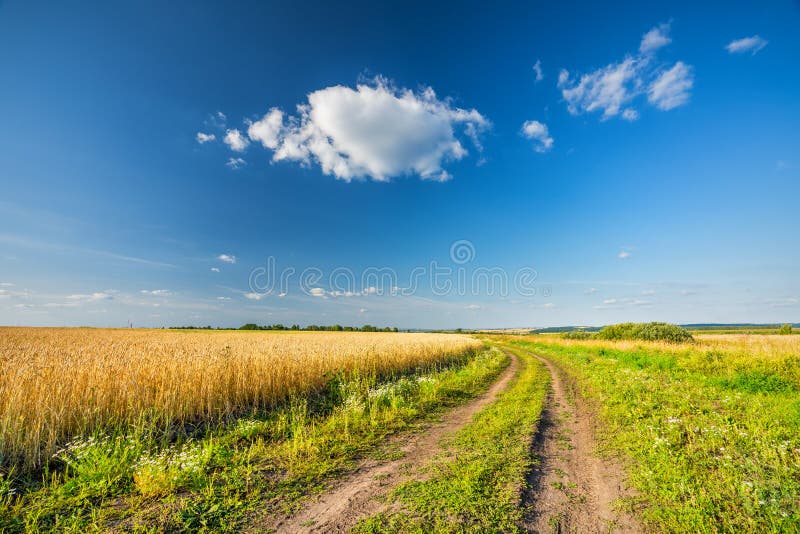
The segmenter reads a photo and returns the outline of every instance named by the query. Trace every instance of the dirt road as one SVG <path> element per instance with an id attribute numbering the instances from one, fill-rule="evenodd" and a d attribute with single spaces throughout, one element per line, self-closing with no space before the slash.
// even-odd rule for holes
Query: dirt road
<path id="1" fill-rule="evenodd" d="M 476 399 L 445 414 L 441 420 L 411 434 L 405 434 L 394 439 L 395 443 L 403 454 L 399 459 L 381 461 L 367 460 L 353 473 L 339 481 L 328 491 L 311 502 L 295 516 L 283 518 L 268 526 L 278 532 L 299 533 L 321 532 L 330 533 L 348 532 L 359 520 L 384 510 L 388 506 L 378 498 L 387 494 L 390 490 L 403 482 L 421 477 L 420 469 L 441 451 L 439 444 L 443 437 L 454 433 L 470 422 L 474 416 L 494 400 L 497 395 L 505 389 L 516 374 L 519 367 L 518 359 L 509 353 L 512 361 L 486 393 Z"/>
<path id="2" fill-rule="evenodd" d="M 552 377 L 552 386 L 533 445 L 533 453 L 540 461 L 528 478 L 528 487 L 523 494 L 523 505 L 526 509 L 524 528 L 530 532 L 541 533 L 570 533 L 643 532 L 642 527 L 629 515 L 614 508 L 617 499 L 626 496 L 625 475 L 621 467 L 611 460 L 598 457 L 594 433 L 594 417 L 584 402 L 569 395 L 566 382 L 554 364 L 543 358 L 537 357 L 548 369 Z"/>

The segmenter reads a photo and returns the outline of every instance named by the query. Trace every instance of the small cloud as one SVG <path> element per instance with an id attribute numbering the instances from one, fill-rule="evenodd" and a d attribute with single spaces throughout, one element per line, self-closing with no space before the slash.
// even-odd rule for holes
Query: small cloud
<path id="1" fill-rule="evenodd" d="M 618 299 L 612 298 L 608 299 L 603 300 L 603 304 L 606 305 L 614 304 L 618 303 Z"/>
<path id="2" fill-rule="evenodd" d="M 203 144 L 214 141 L 216 139 L 216 135 L 212 133 L 208 134 L 203 132 L 197 132 L 196 136 L 196 140 L 199 144 Z"/>
<path id="3" fill-rule="evenodd" d="M 309 293 L 313 296 L 318 297 L 325 297 L 326 293 L 324 289 L 322 288 L 317 287 L 309 289 Z"/>
<path id="4" fill-rule="evenodd" d="M 740 53 L 751 52 L 751 55 L 755 55 L 767 45 L 768 41 L 755 34 L 754 36 L 744 38 L 732 41 L 727 45 L 725 47 L 729 53 Z"/>
<path id="5" fill-rule="evenodd" d="M 0 283 L 0 287 L 15 287 L 15 284 L 7 282 L 2 282 L 4 283 Z"/>
<path id="6" fill-rule="evenodd" d="M 535 82 L 539 82 L 543 80 L 544 77 L 543 72 L 541 66 L 541 60 L 537 59 L 536 63 L 534 64 L 533 69 L 535 73 Z"/>
<path id="7" fill-rule="evenodd" d="M 231 297 L 223 296 L 219 296 L 218 295 L 217 300 L 222 301 L 228 301 L 232 300 Z"/>
<path id="8" fill-rule="evenodd" d="M 643 35 L 639 49 L 642 54 L 647 54 L 667 45 L 671 42 L 671 38 L 669 37 L 670 25 L 669 23 L 665 23 L 653 28 Z"/>
<path id="9" fill-rule="evenodd" d="M 548 302 L 544 304 L 543 303 L 542 308 L 548 309 L 551 309 L 555 307 L 555 304 L 551 302 Z"/>
<path id="10" fill-rule="evenodd" d="M 598 292 L 598 289 L 593 287 L 583 292 L 585 293 L 583 294 L 590 295 Z"/>
<path id="11" fill-rule="evenodd" d="M 647 95 L 650 103 L 662 110 L 668 110 L 686 103 L 689 99 L 689 92 L 693 85 L 692 68 L 679 60 L 670 70 L 665 70 L 664 64 L 655 59 L 655 52 L 670 43 L 669 33 L 669 24 L 662 24 L 648 31 L 641 40 L 639 53 L 635 55 L 627 54 L 621 60 L 615 61 L 586 74 L 574 77 L 565 68 L 560 71 L 557 85 L 571 115 L 578 115 L 582 113 L 602 112 L 601 120 L 605 120 L 621 115 L 624 120 L 633 121 L 640 115 L 630 104 L 642 95 Z"/>
<path id="12" fill-rule="evenodd" d="M 654 290 L 644 290 L 640 293 L 644 296 L 651 296 L 656 294 L 656 291 Z"/>
<path id="13" fill-rule="evenodd" d="M 547 126 L 539 121 L 533 120 L 525 122 L 522 127 L 522 135 L 527 138 L 535 141 L 534 148 L 535 152 L 543 153 L 552 149 L 554 142 L 553 138 L 549 134 Z"/>
<path id="14" fill-rule="evenodd" d="M 216 267 L 211 267 L 211 272 L 219 273 L 220 271 L 220 269 Z"/>
<path id="15" fill-rule="evenodd" d="M 219 260 L 226 263 L 235 264 L 237 261 L 236 257 L 232 255 L 226 254 L 221 254 L 216 258 Z"/>
<path id="16" fill-rule="evenodd" d="M 639 117 L 639 112 L 632 108 L 625 108 L 622 113 L 622 117 L 624 120 L 631 121 L 631 122 L 637 120 Z"/>
<path id="17" fill-rule="evenodd" d="M 672 68 L 661 73 L 658 77 L 650 86 L 648 90 L 648 101 L 660 110 L 665 111 L 681 106 L 688 102 L 690 95 L 690 91 L 693 86 L 693 79 L 692 68 L 678 60 Z"/>
<path id="18" fill-rule="evenodd" d="M 237 170 L 246 165 L 246 160 L 240 157 L 230 157 L 225 164 L 230 168 L 234 170 Z"/>
<path id="19" fill-rule="evenodd" d="M 227 123 L 227 117 L 224 113 L 220 111 L 216 111 L 215 113 L 211 114 L 205 122 L 209 125 L 220 130 L 225 128 Z"/>
<path id="20" fill-rule="evenodd" d="M 230 149 L 236 152 L 243 152 L 249 145 L 249 140 L 237 129 L 228 129 L 224 138 L 224 142 L 230 147 Z"/>
<path id="21" fill-rule="evenodd" d="M 619 259 L 623 259 L 623 260 L 628 258 L 631 257 L 631 253 L 630 252 L 626 250 L 623 250 L 619 252 L 617 256 Z"/>
<path id="22" fill-rule="evenodd" d="M 470 310 L 476 310 L 481 309 L 481 306 L 480 306 L 476 304 L 471 304 L 466 306 L 465 305 L 465 309 Z"/>
<path id="23" fill-rule="evenodd" d="M 109 300 L 113 299 L 113 295 L 108 292 L 97 292 L 90 294 L 75 294 L 65 297 L 70 300 L 81 301 L 90 301 Z"/>
<path id="24" fill-rule="evenodd" d="M 245 298 L 249 299 L 250 300 L 256 300 L 256 301 L 260 300 L 265 297 L 265 294 L 260 293 L 256 293 L 250 292 L 252 293 L 244 293 Z"/>
<path id="25" fill-rule="evenodd" d="M 696 292 L 691 290 L 683 289 L 685 290 L 681 290 L 680 294 L 683 296 L 691 296 L 696 294 Z"/>
<path id="26" fill-rule="evenodd" d="M 287 294 L 286 292 L 282 292 L 277 295 L 280 298 L 282 298 L 286 296 Z"/>
<path id="27" fill-rule="evenodd" d="M 359 313 L 363 313 L 361 314 L 368 312 L 368 309 L 364 308 L 360 308 L 359 311 Z"/>
<path id="28" fill-rule="evenodd" d="M 155 290 L 141 290 L 140 292 L 145 295 L 156 296 L 169 296 L 172 294 L 169 290 L 165 289 L 157 289 Z"/>

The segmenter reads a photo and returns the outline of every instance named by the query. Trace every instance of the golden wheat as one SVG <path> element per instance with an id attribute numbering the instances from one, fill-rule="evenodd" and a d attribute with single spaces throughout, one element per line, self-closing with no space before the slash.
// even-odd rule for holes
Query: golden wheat
<path id="1" fill-rule="evenodd" d="M 139 423 L 162 425 L 199 420 L 217 420 L 244 410 L 269 406 L 290 396 L 322 387 L 334 372 L 384 373 L 432 364 L 480 345 L 477 340 L 464 336 L 442 334 L 352 333 L 309 332 L 297 333 L 234 332 L 184 332 L 153 330 L 23 328 L 0 328 L 0 453 L 3 465 L 18 464 L 26 468 L 40 465 L 65 439 L 103 428 L 118 428 Z"/>

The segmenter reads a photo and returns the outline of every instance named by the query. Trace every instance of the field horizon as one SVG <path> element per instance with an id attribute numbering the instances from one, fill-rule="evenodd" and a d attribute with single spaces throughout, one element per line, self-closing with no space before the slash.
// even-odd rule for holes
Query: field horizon
<path id="1" fill-rule="evenodd" d="M 555 534 L 800 533 L 800 151 L 800 2 L 587 2 L 321 1 L 33 2 L 2 0 L 0 9 L 0 236 L 0 533 Z"/>

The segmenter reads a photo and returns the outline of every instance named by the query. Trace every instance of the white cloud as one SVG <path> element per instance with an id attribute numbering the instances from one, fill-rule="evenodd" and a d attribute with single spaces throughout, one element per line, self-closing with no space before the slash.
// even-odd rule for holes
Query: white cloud
<path id="1" fill-rule="evenodd" d="M 642 295 L 647 296 L 655 295 L 657 291 L 653 290 L 643 290 L 641 293 Z"/>
<path id="2" fill-rule="evenodd" d="M 639 60 L 629 57 L 619 63 L 611 64 L 588 74 L 583 75 L 577 83 L 571 82 L 569 72 L 563 69 L 559 76 L 559 87 L 562 91 L 562 95 L 567 102 L 569 112 L 574 115 L 584 112 L 603 111 L 603 120 L 617 115 L 622 107 L 635 97 L 641 83 L 639 76 Z"/>
<path id="3" fill-rule="evenodd" d="M 406 89 L 396 89 L 380 77 L 370 83 L 358 84 L 356 88 L 334 86 L 312 92 L 305 103 L 297 106 L 298 116 L 286 116 L 274 107 L 260 120 L 249 125 L 248 136 L 273 152 L 273 161 L 295 161 L 305 165 L 318 164 L 323 173 L 346 181 L 368 177 L 380 182 L 404 175 L 417 175 L 426 180 L 446 181 L 452 177 L 444 168 L 445 162 L 463 159 L 468 153 L 456 133 L 469 138 L 480 152 L 479 134 L 491 125 L 477 110 L 454 108 L 448 99 L 439 100 L 431 87 L 416 92 Z"/>
<path id="4" fill-rule="evenodd" d="M 665 70 L 664 66 L 655 60 L 655 53 L 672 41 L 668 36 L 669 24 L 662 24 L 648 31 L 642 38 L 638 54 L 625 56 L 622 60 L 611 63 L 574 79 L 565 68 L 560 71 L 557 84 L 571 114 L 576 115 L 583 113 L 602 112 L 601 121 L 618 116 L 630 122 L 639 118 L 639 112 L 631 105 L 642 95 L 647 94 L 649 102 L 662 110 L 668 110 L 686 103 L 689 99 L 689 92 L 693 84 L 691 67 L 679 61 L 669 70 Z"/>
<path id="5" fill-rule="evenodd" d="M 539 121 L 533 120 L 525 122 L 522 127 L 522 134 L 527 138 L 535 141 L 534 149 L 536 152 L 543 153 L 552 149 L 554 142 L 553 138 L 549 134 L 547 126 Z"/>
<path id="6" fill-rule="evenodd" d="M 481 309 L 481 306 L 480 306 L 476 304 L 471 304 L 466 306 L 465 305 L 465 309 L 470 310 L 476 310 Z"/>
<path id="7" fill-rule="evenodd" d="M 620 259 L 626 259 L 630 257 L 631 255 L 631 253 L 629 251 L 623 250 L 619 252 L 620 253 L 616 256 Z"/>
<path id="8" fill-rule="evenodd" d="M 276 150 L 281 142 L 281 134 L 284 128 L 283 124 L 284 118 L 283 112 L 277 108 L 273 108 L 258 121 L 250 123 L 247 132 L 248 136 L 254 141 L 260 142 L 264 148 Z"/>
<path id="9" fill-rule="evenodd" d="M 368 309 L 364 308 L 360 308 L 359 311 L 359 313 L 363 313 L 361 314 L 368 312 Z"/>
<path id="10" fill-rule="evenodd" d="M 141 293 L 146 295 L 155 296 L 169 296 L 173 293 L 172 292 L 166 289 L 158 289 L 154 290 L 141 290 Z"/>
<path id="11" fill-rule="evenodd" d="M 200 144 L 204 144 L 208 142 L 214 141 L 216 139 L 216 135 L 212 133 L 213 134 L 209 134 L 202 132 L 197 132 L 196 137 L 196 141 Z"/>
<path id="12" fill-rule="evenodd" d="M 231 150 L 238 152 L 243 152 L 249 145 L 249 140 L 237 129 L 228 129 L 224 138 L 224 142 L 229 146 Z"/>
<path id="13" fill-rule="evenodd" d="M 323 297 L 327 294 L 323 288 L 315 287 L 316 288 L 311 288 L 309 292 L 312 296 L 319 297 Z"/>
<path id="14" fill-rule="evenodd" d="M 666 111 L 685 104 L 689 99 L 689 93 L 693 85 L 693 79 L 692 68 L 678 60 L 672 68 L 661 73 L 648 89 L 648 101 L 659 109 Z"/>
<path id="15" fill-rule="evenodd" d="M 216 258 L 219 260 L 226 263 L 235 264 L 237 260 L 235 256 L 227 254 L 221 254 Z"/>
<path id="16" fill-rule="evenodd" d="M 535 73 L 535 80 L 537 83 L 543 80 L 544 77 L 543 72 L 541 66 L 541 60 L 537 59 L 536 63 L 534 64 L 533 69 Z"/>
<path id="17" fill-rule="evenodd" d="M 754 55 L 764 48 L 769 42 L 757 35 L 732 41 L 725 47 L 729 53 L 741 53 L 750 52 Z"/>
<path id="18" fill-rule="evenodd" d="M 265 295 L 266 294 L 250 292 L 252 293 L 244 293 L 244 297 L 250 300 L 261 300 Z"/>
<path id="19" fill-rule="evenodd" d="M 590 295 L 595 293 L 599 290 L 593 287 L 589 289 L 585 291 L 584 290 L 584 294 Z"/>
<path id="20" fill-rule="evenodd" d="M 230 157 L 226 163 L 227 166 L 234 170 L 236 170 L 246 165 L 246 161 L 242 158 L 238 157 Z"/>
<path id="21" fill-rule="evenodd" d="M 15 285 L 16 284 L 5 282 L 1 283 L 0 282 L 0 287 L 14 287 Z"/>
<path id="22" fill-rule="evenodd" d="M 552 309 L 555 308 L 555 304 L 551 302 L 547 302 L 542 305 L 542 308 L 548 309 Z"/>
<path id="23" fill-rule="evenodd" d="M 219 273 L 220 271 L 220 269 L 216 267 L 211 267 L 211 272 Z"/>
<path id="24" fill-rule="evenodd" d="M 643 35 L 639 49 L 642 54 L 647 54 L 667 45 L 671 42 L 671 38 L 669 36 L 670 24 L 666 23 L 653 28 Z"/>
<path id="25" fill-rule="evenodd" d="M 228 301 L 232 300 L 231 297 L 224 296 L 221 296 L 217 297 L 217 300 L 222 301 Z"/>
<path id="26" fill-rule="evenodd" d="M 638 119 L 639 117 L 639 112 L 632 108 L 627 108 L 623 110 L 622 114 L 622 118 L 629 121 L 634 121 Z"/>
<path id="27" fill-rule="evenodd" d="M 75 294 L 67 296 L 66 299 L 70 300 L 83 301 L 89 301 L 108 300 L 113 299 L 113 295 L 108 292 L 96 292 L 91 294 Z"/>
<path id="28" fill-rule="evenodd" d="M 618 301 L 617 299 L 611 298 L 609 299 L 605 299 L 603 302 L 604 305 L 616 304 Z"/>

